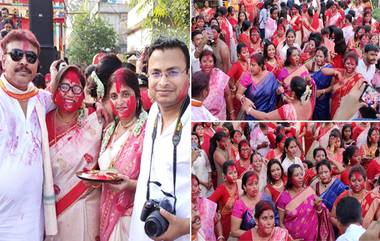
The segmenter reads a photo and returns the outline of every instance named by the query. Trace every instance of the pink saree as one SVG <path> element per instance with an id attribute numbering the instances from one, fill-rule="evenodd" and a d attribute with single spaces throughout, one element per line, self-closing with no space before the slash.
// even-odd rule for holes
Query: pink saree
<path id="1" fill-rule="evenodd" d="M 217 212 L 216 213 L 217 208 L 217 204 L 214 202 L 203 197 L 200 197 L 197 203 L 201 220 L 201 230 L 204 235 L 206 241 L 216 241 L 215 232 L 214 233 L 215 222 L 214 218 Z"/>
<path id="2" fill-rule="evenodd" d="M 102 128 L 97 119 L 96 113 L 81 118 L 77 125 L 59 139 L 50 143 L 50 151 L 56 198 L 56 205 L 58 224 L 58 234 L 51 240 L 66 240 L 91 241 L 97 238 L 99 231 L 99 205 L 100 191 L 89 187 L 76 177 L 76 172 L 84 170 L 94 169 L 97 165 L 98 154 L 100 149 Z"/>
<path id="3" fill-rule="evenodd" d="M 102 191 L 100 209 L 101 209 L 100 226 L 100 241 L 108 241 L 117 223 L 122 216 L 131 216 L 132 212 L 135 192 L 135 190 L 114 191 L 108 184 L 104 184 Z M 124 133 L 127 135 L 126 140 L 115 156 L 111 158 L 115 161 L 112 167 L 119 172 L 127 176 L 132 180 L 137 180 L 139 175 L 142 150 L 142 145 L 145 133 L 145 127 L 147 115 L 146 112 L 142 112 L 139 118 L 132 127 L 132 132 Z M 106 130 L 102 145 L 102 150 L 106 150 L 105 149 L 116 126 L 114 121 Z M 129 232 L 129 227 L 127 231 Z"/>
<path id="4" fill-rule="evenodd" d="M 289 232 L 293 239 L 303 239 L 304 241 L 327 240 L 333 240 L 332 233 L 332 228 L 330 222 L 323 217 L 326 217 L 328 210 L 324 205 L 323 208 L 323 212 L 319 218 L 315 209 L 314 204 L 315 199 L 316 195 L 314 191 L 310 186 L 303 191 L 292 198 L 287 190 L 282 192 L 278 201 L 277 204 L 279 210 L 283 210 L 285 213 L 284 224 L 286 228 Z"/>
<path id="5" fill-rule="evenodd" d="M 226 102 L 224 96 L 224 91 L 227 85 L 230 78 L 230 77 L 221 70 L 217 68 L 214 68 L 211 72 L 210 77 L 210 81 L 209 85 L 210 89 L 209 95 L 207 97 L 203 102 L 203 105 L 216 117 L 220 120 L 226 120 L 227 117 L 226 112 Z"/>

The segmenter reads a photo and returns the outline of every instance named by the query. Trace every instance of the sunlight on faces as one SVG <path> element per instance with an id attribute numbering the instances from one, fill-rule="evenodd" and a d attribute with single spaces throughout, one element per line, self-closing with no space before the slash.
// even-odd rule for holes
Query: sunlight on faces
<path id="1" fill-rule="evenodd" d="M 217 144 L 220 149 L 225 150 L 226 150 L 228 145 L 228 141 L 227 137 L 223 137 L 219 140 L 221 141 L 217 141 Z"/>
<path id="2" fill-rule="evenodd" d="M 255 76 L 261 73 L 262 69 L 255 60 L 254 58 L 251 58 L 250 70 L 252 75 Z"/>
<path id="3" fill-rule="evenodd" d="M 237 179 L 237 171 L 235 166 L 229 166 L 227 170 L 227 172 L 224 176 L 225 181 L 228 183 L 233 184 L 231 183 L 236 183 Z"/>
<path id="4" fill-rule="evenodd" d="M 295 41 L 295 34 L 293 32 L 289 32 L 287 36 L 286 37 L 286 41 L 288 45 L 289 46 L 293 46 L 293 45 Z"/>
<path id="5" fill-rule="evenodd" d="M 251 197 L 252 198 L 256 197 L 259 191 L 259 182 L 258 178 L 254 175 L 253 175 L 248 178 L 246 185 L 243 186 L 247 196 Z"/>
<path id="6" fill-rule="evenodd" d="M 258 219 L 256 219 L 257 226 L 258 232 L 267 236 L 271 234 L 275 225 L 274 213 L 273 210 L 268 209 L 268 210 L 263 211 L 263 212 Z"/>
<path id="7" fill-rule="evenodd" d="M 298 50 L 294 49 L 291 54 L 290 57 L 290 61 L 291 65 L 296 66 L 298 66 L 300 63 L 300 54 Z"/>
<path id="8" fill-rule="evenodd" d="M 255 171 L 259 173 L 261 171 L 263 162 L 262 160 L 262 156 L 259 154 L 257 153 L 253 156 L 252 161 L 252 165 Z"/>
<path id="9" fill-rule="evenodd" d="M 344 66 L 346 70 L 346 71 L 348 74 L 352 74 L 355 70 L 357 66 L 355 60 L 353 58 L 349 58 L 344 62 Z"/>
<path id="10" fill-rule="evenodd" d="M 318 66 L 322 66 L 325 65 L 326 61 L 326 57 L 324 55 L 322 50 L 317 50 L 317 52 L 315 54 L 315 62 Z"/>
<path id="11" fill-rule="evenodd" d="M 189 74 L 186 68 L 186 60 L 184 55 L 182 51 L 178 48 L 172 48 L 174 49 L 156 50 L 151 54 L 148 63 L 149 73 L 152 73 L 153 71 L 162 72 L 162 77 L 157 79 L 149 77 L 149 91 L 152 97 L 157 101 L 158 105 L 162 108 L 171 108 L 179 106 L 179 104 L 183 102 L 188 93 L 189 85 Z M 169 78 L 165 76 L 166 71 L 170 71 L 171 70 L 177 70 L 181 72 L 178 77 L 174 78 Z"/>
<path id="12" fill-rule="evenodd" d="M 318 150 L 315 156 L 315 161 L 318 162 L 322 160 L 326 159 L 326 156 L 324 151 L 322 150 Z"/>
<path id="13" fill-rule="evenodd" d="M 365 180 L 363 176 L 362 176 L 360 172 L 354 172 L 350 180 L 350 181 L 349 185 L 351 190 L 355 193 L 360 193 L 363 189 L 364 191 L 365 185 Z"/>
<path id="14" fill-rule="evenodd" d="M 247 143 L 243 143 L 239 152 L 239 154 L 240 158 L 245 160 L 249 159 L 251 153 L 251 149 L 249 145 Z"/>
<path id="15" fill-rule="evenodd" d="M 331 172 L 326 165 L 322 165 L 318 170 L 318 175 L 323 185 L 324 184 L 328 184 L 331 180 Z"/>
<path id="16" fill-rule="evenodd" d="M 295 141 L 291 141 L 286 151 L 287 151 L 288 158 L 289 157 L 295 157 L 297 153 L 298 149 L 298 146 L 296 142 Z"/>
<path id="17" fill-rule="evenodd" d="M 129 87 L 123 83 L 118 84 L 118 80 L 116 83 L 113 83 L 110 89 L 110 95 L 109 93 L 110 102 L 115 113 L 120 119 L 121 120 L 128 120 L 135 114 L 137 103 L 135 94 L 132 88 Z"/>
<path id="18" fill-rule="evenodd" d="M 272 165 L 270 169 L 271 176 L 273 180 L 278 181 L 281 179 L 281 168 L 278 163 L 276 163 Z"/>
<path id="19" fill-rule="evenodd" d="M 198 198 L 200 193 L 200 189 L 198 181 L 193 177 L 192 178 L 191 182 L 192 186 L 192 198 L 194 199 Z"/>
<path id="20" fill-rule="evenodd" d="M 2 66 L 4 70 L 4 74 L 7 80 L 13 85 L 17 88 L 22 90 L 26 90 L 28 85 L 34 78 L 37 72 L 38 65 L 39 61 L 38 60 L 33 64 L 28 63 L 24 54 L 23 58 L 19 61 L 13 61 L 10 55 L 5 53 L 2 57 Z M 27 41 L 10 41 L 6 47 L 6 51 L 9 52 L 13 49 L 20 49 L 24 51 L 32 51 L 37 54 L 37 48 L 32 45 Z"/>
<path id="21" fill-rule="evenodd" d="M 300 168 L 295 168 L 295 169 L 291 178 L 292 183 L 294 187 L 299 188 L 303 186 L 304 180 L 304 174 L 302 169 Z"/>
<path id="22" fill-rule="evenodd" d="M 214 67 L 214 60 L 212 56 L 213 55 L 206 55 L 204 56 L 203 56 L 200 62 L 200 66 L 201 70 L 205 73 L 210 73 Z"/>
<path id="23" fill-rule="evenodd" d="M 267 48 L 267 52 L 268 56 L 270 59 L 275 58 L 275 55 L 276 51 L 275 46 L 271 44 L 271 46 L 270 44 Z"/>
<path id="24" fill-rule="evenodd" d="M 200 137 L 203 137 L 204 135 L 204 129 L 202 125 L 197 125 L 196 129 L 195 130 L 196 134 Z"/>
<path id="25" fill-rule="evenodd" d="M 70 113 L 77 111 L 81 108 L 83 103 L 84 97 L 83 87 L 81 84 L 79 75 L 74 71 L 72 70 L 68 70 L 63 77 L 62 81 L 59 84 L 54 96 L 54 102 L 58 107 L 60 111 Z M 62 87 L 59 86 L 63 85 L 69 86 L 72 88 L 67 91 L 67 92 L 62 91 Z M 79 89 L 80 88 L 82 89 L 81 93 L 77 94 L 73 92 L 73 88 Z"/>

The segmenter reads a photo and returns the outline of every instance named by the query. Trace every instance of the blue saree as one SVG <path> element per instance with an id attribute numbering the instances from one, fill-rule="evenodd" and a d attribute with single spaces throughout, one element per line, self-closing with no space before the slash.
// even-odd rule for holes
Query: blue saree
<path id="1" fill-rule="evenodd" d="M 330 212 L 336 199 L 342 192 L 349 189 L 348 186 L 347 186 L 341 182 L 337 177 L 330 186 L 321 194 L 320 194 L 318 190 L 319 188 L 320 182 L 317 183 L 317 195 L 319 195 L 322 199 L 322 201 L 329 210 Z"/>
<path id="2" fill-rule="evenodd" d="M 313 116 L 313 120 L 329 120 L 331 119 L 330 114 L 330 103 L 331 93 L 326 93 L 316 98 L 316 102 L 314 111 Z M 318 90 L 324 89 L 329 87 L 331 83 L 332 79 L 332 76 L 327 76 L 323 75 L 321 69 L 311 74 L 311 76 L 314 80 L 316 84 Z M 332 64 L 327 64 L 324 68 L 332 68 Z"/>

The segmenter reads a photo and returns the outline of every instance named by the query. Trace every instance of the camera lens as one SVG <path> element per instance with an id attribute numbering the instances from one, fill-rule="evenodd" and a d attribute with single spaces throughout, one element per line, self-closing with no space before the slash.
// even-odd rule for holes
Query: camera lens
<path id="1" fill-rule="evenodd" d="M 150 237 L 155 237 L 159 236 L 164 233 L 167 229 L 168 227 L 168 223 L 165 218 L 160 215 L 159 211 L 154 211 L 146 220 L 144 228 L 145 229 L 145 233 Z"/>

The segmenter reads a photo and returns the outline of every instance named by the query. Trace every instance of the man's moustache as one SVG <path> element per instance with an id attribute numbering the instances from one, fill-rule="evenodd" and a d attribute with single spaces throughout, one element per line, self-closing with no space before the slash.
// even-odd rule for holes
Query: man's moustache
<path id="1" fill-rule="evenodd" d="M 16 68 L 15 71 L 16 72 L 26 71 L 26 72 L 30 74 L 33 72 L 31 70 L 26 67 L 23 66 L 23 67 Z"/>

